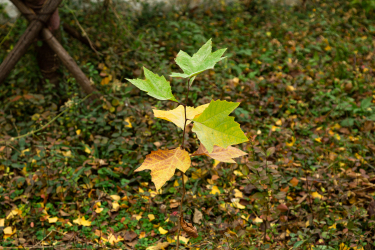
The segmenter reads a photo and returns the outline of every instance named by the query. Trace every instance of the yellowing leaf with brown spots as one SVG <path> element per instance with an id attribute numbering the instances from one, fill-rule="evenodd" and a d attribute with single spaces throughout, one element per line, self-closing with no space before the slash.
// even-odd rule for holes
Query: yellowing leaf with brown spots
<path id="1" fill-rule="evenodd" d="M 185 115 L 184 111 L 184 107 L 180 104 L 177 108 L 169 111 L 158 110 L 154 109 L 153 111 L 155 117 L 166 120 L 172 122 L 177 126 L 182 129 L 184 129 Z M 196 107 L 197 108 L 191 107 L 186 107 L 186 118 L 190 120 L 194 119 L 196 116 L 201 114 L 209 105 L 210 104 L 206 104 Z M 192 121 L 187 121 L 186 124 L 187 125 Z"/>
<path id="2" fill-rule="evenodd" d="M 232 163 L 237 163 L 232 159 L 242 156 L 246 155 L 248 154 L 234 147 L 228 146 L 227 148 L 223 148 L 216 145 L 213 148 L 213 152 L 209 153 L 202 143 L 199 147 L 196 152 L 192 154 L 192 156 L 205 155 L 210 157 L 218 161 Z"/>
<path id="3" fill-rule="evenodd" d="M 185 173 L 188 168 L 190 167 L 191 163 L 190 157 L 188 152 L 179 147 L 172 150 L 159 150 L 151 152 L 151 154 L 147 155 L 145 160 L 141 166 L 134 171 L 136 172 L 148 169 L 151 170 L 151 176 L 157 190 L 159 190 L 174 174 L 176 168 L 180 170 Z"/>

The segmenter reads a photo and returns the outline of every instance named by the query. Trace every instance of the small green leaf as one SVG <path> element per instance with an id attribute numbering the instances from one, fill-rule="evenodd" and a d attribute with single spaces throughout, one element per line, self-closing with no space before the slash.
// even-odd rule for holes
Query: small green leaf
<path id="1" fill-rule="evenodd" d="M 372 97 L 368 97 L 366 98 L 361 101 L 361 105 L 360 105 L 363 110 L 364 110 L 371 106 L 372 102 Z"/>
<path id="2" fill-rule="evenodd" d="M 206 148 L 210 154 L 213 150 L 214 145 L 226 148 L 231 145 L 237 144 L 248 141 L 247 137 L 245 135 L 241 129 L 239 124 L 234 121 L 234 117 L 227 116 L 240 104 L 238 103 L 224 101 L 218 100 L 216 101 L 211 101 L 210 105 L 207 107 L 201 115 L 193 120 L 194 122 L 193 131 L 197 134 L 198 138 L 201 142 Z"/>
<path id="3" fill-rule="evenodd" d="M 180 51 L 175 59 L 176 63 L 180 66 L 184 73 L 172 73 L 171 77 L 176 77 L 189 78 L 195 76 L 200 73 L 204 71 L 209 69 L 213 69 L 216 63 L 225 58 L 226 57 L 221 57 L 227 49 L 221 49 L 211 53 L 212 49 L 212 43 L 211 38 L 207 43 L 202 46 L 197 53 L 195 53 L 191 58 L 185 51 Z"/>
<path id="4" fill-rule="evenodd" d="M 162 100 L 169 100 L 173 101 L 178 102 L 173 95 L 171 89 L 170 83 L 166 80 L 164 76 L 160 76 L 143 67 L 145 75 L 146 80 L 138 79 L 125 79 L 127 80 L 140 89 L 144 91 L 149 95 L 157 99 Z"/>

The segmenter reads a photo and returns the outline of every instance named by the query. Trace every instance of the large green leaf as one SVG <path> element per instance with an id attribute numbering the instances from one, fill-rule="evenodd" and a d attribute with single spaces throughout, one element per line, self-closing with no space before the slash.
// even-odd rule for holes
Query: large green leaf
<path id="1" fill-rule="evenodd" d="M 173 95 L 171 89 L 170 83 L 166 80 L 164 76 L 159 76 L 155 74 L 149 70 L 147 68 L 143 67 L 145 75 L 146 80 L 138 79 L 126 79 L 129 81 L 134 85 L 140 89 L 144 91 L 149 95 L 157 99 L 162 100 L 169 100 L 173 101 L 178 102 Z"/>
<path id="2" fill-rule="evenodd" d="M 226 57 L 221 57 L 226 50 L 227 49 L 221 49 L 211 53 L 212 49 L 212 43 L 211 39 L 200 48 L 198 52 L 191 57 L 184 51 L 180 51 L 177 56 L 175 60 L 180 67 L 184 73 L 172 73 L 171 77 L 176 77 L 189 78 L 195 76 L 200 73 L 204 71 L 209 69 L 213 69 L 216 63 L 225 58 Z"/>
<path id="3" fill-rule="evenodd" d="M 234 117 L 227 116 L 240 104 L 238 103 L 218 100 L 216 101 L 211 101 L 210 105 L 209 105 L 199 117 L 193 119 L 194 125 L 192 130 L 197 134 L 198 138 L 208 151 L 210 153 L 212 152 L 215 145 L 225 148 L 231 145 L 238 144 L 249 140 L 247 138 L 241 129 L 239 124 L 234 121 Z"/>

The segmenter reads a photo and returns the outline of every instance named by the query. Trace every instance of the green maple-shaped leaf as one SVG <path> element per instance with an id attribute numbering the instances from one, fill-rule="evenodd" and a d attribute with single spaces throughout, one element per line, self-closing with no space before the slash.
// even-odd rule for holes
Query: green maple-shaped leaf
<path id="1" fill-rule="evenodd" d="M 234 117 L 227 116 L 240 104 L 237 102 L 230 102 L 218 100 L 216 101 L 211 101 L 210 105 L 209 105 L 199 117 L 193 119 L 194 125 L 192 130 L 197 134 L 198 138 L 205 147 L 210 154 L 213 150 L 215 144 L 216 145 L 225 148 L 231 145 L 238 144 L 249 140 L 245 135 L 241 129 L 239 124 L 234 121 Z"/>
<path id="2" fill-rule="evenodd" d="M 125 79 L 127 80 L 140 89 L 144 91 L 149 95 L 157 99 L 162 100 L 169 100 L 173 101 L 178 102 L 173 95 L 171 89 L 170 83 L 166 80 L 164 76 L 160 76 L 143 67 L 145 75 L 146 80 L 138 79 Z"/>
<path id="3" fill-rule="evenodd" d="M 172 73 L 172 77 L 190 78 L 204 71 L 209 69 L 213 69 L 216 63 L 225 58 L 226 57 L 221 57 L 226 50 L 227 49 L 221 49 L 211 53 L 212 49 L 212 43 L 211 39 L 200 48 L 198 52 L 191 57 L 186 52 L 182 51 L 179 52 L 175 60 L 184 73 Z"/>

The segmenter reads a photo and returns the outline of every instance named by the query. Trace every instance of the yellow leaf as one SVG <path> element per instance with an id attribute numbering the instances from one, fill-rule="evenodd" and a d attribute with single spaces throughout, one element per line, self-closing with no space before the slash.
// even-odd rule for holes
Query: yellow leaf
<path id="1" fill-rule="evenodd" d="M 182 243 L 186 245 L 188 243 L 189 239 L 184 237 L 180 235 L 179 239 L 180 243 L 182 240 Z M 177 241 L 177 236 L 174 236 L 174 241 Z"/>
<path id="2" fill-rule="evenodd" d="M 242 156 L 246 155 L 248 154 L 234 147 L 228 146 L 227 148 L 223 148 L 216 145 L 214 145 L 213 150 L 210 154 L 202 143 L 201 143 L 197 151 L 192 154 L 192 156 L 205 155 L 210 157 L 218 161 L 232 163 L 237 163 L 232 159 Z"/>
<path id="3" fill-rule="evenodd" d="M 88 154 L 92 153 L 91 152 L 91 150 L 89 146 L 85 145 L 84 144 L 85 149 L 83 150 Z"/>
<path id="4" fill-rule="evenodd" d="M 326 51 L 331 51 L 332 47 L 331 49 L 331 46 L 327 45 L 325 48 Z"/>
<path id="5" fill-rule="evenodd" d="M 280 128 L 276 126 L 272 126 L 271 129 L 272 132 L 277 131 L 275 130 Z"/>
<path id="6" fill-rule="evenodd" d="M 81 131 L 79 128 L 77 131 L 76 129 L 76 134 L 79 135 L 80 135 Z"/>
<path id="7" fill-rule="evenodd" d="M 216 194 L 220 194 L 220 191 L 217 186 L 213 186 L 213 187 L 210 193 L 215 195 Z"/>
<path id="8" fill-rule="evenodd" d="M 258 223 L 262 223 L 263 221 L 261 218 L 257 217 L 252 220 L 252 221 L 257 224 Z"/>
<path id="9" fill-rule="evenodd" d="M 114 212 L 118 211 L 120 207 L 119 203 L 116 201 L 112 203 L 112 207 L 111 211 Z"/>
<path id="10" fill-rule="evenodd" d="M 136 220 L 138 220 L 139 221 L 142 217 L 141 213 L 140 215 L 135 216 Z"/>
<path id="11" fill-rule="evenodd" d="M 164 250 L 168 247 L 170 243 L 169 242 L 165 242 L 163 243 L 159 242 L 156 246 L 151 246 L 146 248 L 146 250 Z"/>
<path id="12" fill-rule="evenodd" d="M 125 121 L 129 124 L 125 125 L 125 127 L 132 128 L 132 125 L 130 121 L 130 117 L 126 118 Z"/>
<path id="13" fill-rule="evenodd" d="M 17 208 L 16 208 L 12 210 L 6 218 L 7 219 L 11 219 L 17 215 L 21 215 L 22 213 L 22 211 Z"/>
<path id="14" fill-rule="evenodd" d="M 280 119 L 277 121 L 276 122 L 275 124 L 278 126 L 281 126 L 282 125 L 282 121 Z"/>
<path id="15" fill-rule="evenodd" d="M 247 207 L 241 204 L 237 201 L 234 202 L 232 202 L 231 205 L 232 207 L 240 209 L 244 209 Z"/>
<path id="16" fill-rule="evenodd" d="M 169 232 L 161 227 L 158 228 L 158 229 L 161 235 L 162 233 L 163 235 L 168 233 Z"/>
<path id="17" fill-rule="evenodd" d="M 250 215 L 246 216 L 245 215 L 241 215 L 241 218 L 247 221 L 249 221 L 249 219 Z"/>
<path id="18" fill-rule="evenodd" d="M 158 193 L 157 192 L 150 189 L 149 190 L 150 195 L 153 199 Z"/>
<path id="19" fill-rule="evenodd" d="M 314 199 L 315 198 L 321 199 L 323 196 L 319 194 L 319 193 L 315 191 L 316 192 L 312 192 L 311 195 Z"/>
<path id="20" fill-rule="evenodd" d="M 101 213 L 103 210 L 103 208 L 97 207 L 95 210 L 96 213 Z"/>
<path id="21" fill-rule="evenodd" d="M 179 185 L 178 181 L 176 179 L 173 186 L 176 187 L 180 186 Z"/>
<path id="22" fill-rule="evenodd" d="M 110 234 L 108 237 L 108 241 L 111 245 L 115 245 L 114 244 L 124 240 L 121 236 L 118 236 L 117 239 L 114 235 Z"/>
<path id="23" fill-rule="evenodd" d="M 5 221 L 4 217 L 3 219 L 0 219 L 0 227 L 4 227 Z"/>
<path id="24" fill-rule="evenodd" d="M 66 151 L 62 151 L 62 153 L 65 157 L 70 158 L 68 157 L 72 157 L 72 154 L 70 150 Z"/>
<path id="25" fill-rule="evenodd" d="M 350 247 L 348 247 L 343 243 L 341 243 L 340 246 L 340 250 L 350 250 Z"/>
<path id="26" fill-rule="evenodd" d="M 238 189 L 234 189 L 234 196 L 237 198 L 243 198 L 243 193 L 239 190 Z"/>
<path id="27" fill-rule="evenodd" d="M 332 224 L 334 225 L 327 227 L 330 229 L 336 229 L 336 223 Z"/>
<path id="28" fill-rule="evenodd" d="M 106 78 L 103 78 L 100 84 L 102 85 L 106 85 L 110 82 L 110 78 L 108 77 L 104 77 Z"/>
<path id="29" fill-rule="evenodd" d="M 75 220 L 73 220 L 73 223 L 84 226 L 91 226 L 91 221 L 86 220 L 85 217 L 79 217 Z"/>
<path id="30" fill-rule="evenodd" d="M 155 218 L 156 217 L 152 214 L 148 214 L 149 221 L 153 221 Z"/>
<path id="31" fill-rule="evenodd" d="M 341 137 L 337 134 L 334 135 L 334 136 L 336 140 L 341 140 Z"/>
<path id="32" fill-rule="evenodd" d="M 320 143 L 321 143 L 321 139 L 322 138 L 318 137 L 314 139 L 316 141 Z"/>
<path id="33" fill-rule="evenodd" d="M 139 236 L 139 239 L 141 239 L 145 237 L 146 237 L 146 233 L 145 232 L 141 232 Z"/>
<path id="34" fill-rule="evenodd" d="M 188 152 L 179 147 L 172 150 L 162 150 L 152 151 L 151 154 L 147 155 L 145 160 L 141 166 L 134 171 L 136 172 L 148 169 L 152 170 L 151 171 L 151 177 L 158 191 L 174 174 L 176 168 L 180 170 L 184 173 L 190 167 L 191 163 L 190 157 Z"/>
<path id="35" fill-rule="evenodd" d="M 6 227 L 5 229 L 4 227 L 3 233 L 8 235 L 12 235 L 13 233 L 12 227 Z"/>
<path id="36" fill-rule="evenodd" d="M 214 160 L 213 168 L 215 169 L 215 168 L 219 165 L 220 161 L 216 160 Z"/>
<path id="37" fill-rule="evenodd" d="M 56 223 L 58 221 L 58 217 L 49 217 L 48 220 L 49 223 Z"/>
<path id="38" fill-rule="evenodd" d="M 155 117 L 166 120 L 172 122 L 177 126 L 182 129 L 184 129 L 185 118 L 184 107 L 180 104 L 177 108 L 169 111 L 157 110 L 153 109 L 154 115 Z M 191 107 L 186 107 L 186 118 L 190 120 L 186 122 L 186 125 L 190 124 L 191 120 L 195 118 L 196 116 L 201 114 L 209 105 L 210 104 L 206 104 L 204 105 L 198 106 L 197 108 Z"/>
<path id="39" fill-rule="evenodd" d="M 295 89 L 293 86 L 289 85 L 286 87 L 286 89 L 288 92 L 292 92 L 296 90 Z"/>
<path id="40" fill-rule="evenodd" d="M 110 195 L 110 196 L 113 200 L 117 201 L 121 200 L 121 197 L 118 195 Z"/>
<path id="41" fill-rule="evenodd" d="M 239 177 L 243 176 L 243 173 L 238 170 L 236 170 L 233 172 L 236 176 L 241 176 Z"/>
<path id="42" fill-rule="evenodd" d="M 291 147 L 293 146 L 296 140 L 295 137 L 291 137 L 291 142 L 286 142 L 286 146 Z"/>

